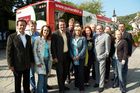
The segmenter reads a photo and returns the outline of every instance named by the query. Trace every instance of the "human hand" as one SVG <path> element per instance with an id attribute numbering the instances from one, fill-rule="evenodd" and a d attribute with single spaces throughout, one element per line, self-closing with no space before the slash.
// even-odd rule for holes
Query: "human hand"
<path id="1" fill-rule="evenodd" d="M 123 66 L 125 64 L 125 60 L 123 60 L 121 62 Z"/>
<path id="2" fill-rule="evenodd" d="M 53 61 L 54 63 L 58 63 L 58 59 L 56 58 L 54 58 Z"/>
<path id="3" fill-rule="evenodd" d="M 14 68 L 14 67 L 9 67 L 9 68 L 13 73 L 15 69 Z"/>
<path id="4" fill-rule="evenodd" d="M 79 56 L 76 56 L 75 59 L 78 60 L 79 60 Z"/>
<path id="5" fill-rule="evenodd" d="M 42 66 L 42 63 L 41 63 L 36 66 L 40 67 Z"/>

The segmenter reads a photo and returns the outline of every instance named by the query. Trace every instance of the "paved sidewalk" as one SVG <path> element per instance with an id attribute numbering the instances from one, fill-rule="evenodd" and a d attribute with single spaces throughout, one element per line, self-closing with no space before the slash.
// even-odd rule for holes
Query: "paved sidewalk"
<path id="1" fill-rule="evenodd" d="M 129 59 L 129 64 L 128 81 L 127 88 L 128 92 L 126 93 L 140 93 L 140 89 L 139 85 L 140 79 L 140 47 L 139 47 L 135 49 L 134 50 L 134 51 L 132 55 Z M 14 80 L 12 72 L 8 69 L 5 55 L 5 50 L 0 50 L 0 93 L 14 93 Z M 57 79 L 56 78 L 55 73 L 56 75 L 55 70 L 52 70 L 51 74 L 52 74 L 51 78 L 50 76 L 48 80 L 49 85 L 53 86 L 53 89 L 48 91 L 50 92 L 48 93 L 58 93 Z M 116 89 L 111 88 L 111 80 L 109 83 L 105 85 L 105 90 L 101 93 L 121 93 L 119 89 L 120 88 L 114 88 Z M 89 87 L 85 87 L 85 93 L 97 93 L 97 88 L 93 88 L 93 86 L 95 82 L 96 81 L 90 80 L 90 85 Z M 74 82 L 71 83 L 67 85 L 70 89 L 70 91 L 65 92 L 67 93 L 79 93 L 79 91 L 78 90 L 74 88 Z M 37 74 L 36 77 L 37 79 Z"/>

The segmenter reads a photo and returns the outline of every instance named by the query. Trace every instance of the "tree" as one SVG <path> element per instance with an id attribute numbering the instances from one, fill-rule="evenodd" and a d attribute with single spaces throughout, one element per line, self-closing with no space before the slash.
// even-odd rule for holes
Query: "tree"
<path id="1" fill-rule="evenodd" d="M 126 27 L 126 30 L 132 30 L 132 27 L 129 23 L 131 20 L 135 18 L 136 14 L 135 12 L 134 14 L 132 14 L 124 16 L 120 16 L 118 17 L 118 21 L 121 23 L 125 23 Z"/>
<path id="2" fill-rule="evenodd" d="M 104 13 L 102 10 L 102 3 L 99 1 L 101 0 L 97 1 L 93 1 L 87 2 L 87 1 L 83 3 L 82 2 L 79 6 L 79 8 L 85 10 L 94 14 L 100 14 Z"/>
<path id="3" fill-rule="evenodd" d="M 100 14 L 104 13 L 102 10 L 102 4 L 100 0 L 89 1 L 88 3 L 88 1 L 84 2 L 79 5 L 75 5 L 74 3 L 64 0 L 60 0 L 61 3 L 67 4 L 74 7 L 84 10 L 90 12 L 94 14 Z"/>
<path id="4" fill-rule="evenodd" d="M 9 30 L 8 27 L 8 20 L 15 20 L 16 15 L 15 11 L 16 9 L 24 6 L 31 3 L 39 1 L 37 0 L 0 0 L 0 23 L 1 25 L 0 32 L 4 33 L 4 32 Z"/>
<path id="5" fill-rule="evenodd" d="M 73 3 L 65 0 L 60 0 L 61 3 L 69 5 L 75 7 L 76 7 L 78 6 Z"/>
<path id="6" fill-rule="evenodd" d="M 0 23 L 1 25 L 0 32 L 3 32 L 8 30 L 8 20 L 12 18 L 13 18 L 13 14 L 12 9 L 14 5 L 14 0 L 0 0 Z"/>

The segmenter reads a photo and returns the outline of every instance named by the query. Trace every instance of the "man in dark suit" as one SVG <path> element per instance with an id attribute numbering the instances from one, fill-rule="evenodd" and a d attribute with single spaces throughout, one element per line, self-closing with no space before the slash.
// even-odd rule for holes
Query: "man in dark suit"
<path id="1" fill-rule="evenodd" d="M 68 74 L 69 65 L 70 65 L 69 59 L 70 55 L 69 56 L 70 47 L 69 49 L 70 43 L 70 34 L 67 30 L 66 32 L 66 25 L 64 19 L 60 19 L 58 23 L 58 25 L 59 29 L 52 34 L 51 41 L 51 50 L 53 61 L 55 62 L 56 66 L 57 77 L 58 81 L 59 91 L 60 93 L 64 93 L 64 91 L 70 89 L 65 86 L 65 81 Z"/>
<path id="2" fill-rule="evenodd" d="M 106 65 L 105 78 L 105 82 L 106 84 L 109 80 L 110 74 L 110 64 L 111 66 L 113 56 L 115 52 L 115 45 L 114 47 L 115 42 L 115 38 L 112 34 L 111 31 L 111 27 L 110 26 L 106 26 L 104 32 L 108 34 L 109 35 L 111 40 L 110 39 L 111 43 L 110 46 L 111 44 L 110 49 L 109 55 L 106 59 Z"/>
<path id="3" fill-rule="evenodd" d="M 126 40 L 128 45 L 128 56 L 124 65 L 124 69 L 125 67 L 124 71 L 123 75 L 124 73 L 124 81 L 125 79 L 124 83 L 126 84 L 127 77 L 128 67 L 128 58 L 131 56 L 132 52 L 132 48 L 133 42 L 132 35 L 130 33 L 126 32 L 125 28 L 125 24 L 124 23 L 120 23 L 118 26 L 118 30 L 122 33 L 122 38 Z"/>
<path id="4" fill-rule="evenodd" d="M 12 34 L 8 37 L 6 52 L 8 64 L 11 71 L 13 72 L 15 80 L 15 93 L 21 93 L 21 80 L 23 76 L 23 87 L 24 93 L 30 93 L 30 81 L 29 83 L 30 79 L 29 80 L 30 76 L 30 69 L 31 65 L 34 61 L 32 49 L 31 40 L 30 36 L 26 35 L 25 33 L 25 29 L 27 24 L 25 20 L 18 20 L 17 23 L 17 27 L 16 25 L 17 30 L 18 31 Z"/>

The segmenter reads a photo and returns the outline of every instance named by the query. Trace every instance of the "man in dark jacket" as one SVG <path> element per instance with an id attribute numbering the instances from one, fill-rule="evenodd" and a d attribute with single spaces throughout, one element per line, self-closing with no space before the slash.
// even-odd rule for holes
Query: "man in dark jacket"
<path id="1" fill-rule="evenodd" d="M 31 65 L 34 61 L 32 49 L 31 40 L 30 36 L 26 35 L 25 33 L 25 29 L 27 24 L 25 20 L 18 20 L 17 23 L 17 27 L 16 25 L 17 30 L 18 31 L 12 34 L 8 37 L 6 52 L 8 64 L 9 65 L 9 69 L 13 72 L 15 80 L 15 93 L 21 93 L 21 81 L 23 75 L 23 87 L 24 93 L 30 93 L 30 81 L 29 83 L 30 79 L 29 80 L 30 76 L 30 69 Z"/>
<path id="2" fill-rule="evenodd" d="M 56 65 L 56 69 L 58 82 L 59 89 L 59 93 L 63 93 L 66 91 L 64 90 L 69 90 L 69 88 L 65 86 L 65 81 L 68 74 L 69 67 L 70 63 L 69 58 L 70 60 L 70 54 L 69 56 L 70 52 L 69 54 L 70 48 L 69 49 L 70 45 L 70 34 L 67 30 L 66 32 L 66 24 L 64 20 L 65 19 L 60 19 L 58 23 L 59 29 L 52 34 L 51 41 L 51 50 L 53 61 L 54 61 Z"/>

